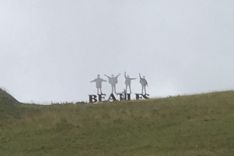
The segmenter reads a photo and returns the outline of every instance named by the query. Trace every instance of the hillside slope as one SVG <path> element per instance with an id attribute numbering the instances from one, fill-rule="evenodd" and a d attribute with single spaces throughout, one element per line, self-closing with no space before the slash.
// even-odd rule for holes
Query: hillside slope
<path id="1" fill-rule="evenodd" d="M 19 102 L 12 96 L 4 90 L 0 88 L 0 120 L 4 118 L 4 119 L 7 118 L 15 117 L 15 116 L 19 115 L 20 112 L 18 111 L 16 107 L 17 107 L 18 104 L 19 106 Z"/>
<path id="2" fill-rule="evenodd" d="M 4 105 L 2 104 L 8 105 L 12 105 L 20 103 L 12 96 L 4 90 L 0 88 L 0 105 Z"/>
<path id="3" fill-rule="evenodd" d="M 95 156 L 183 156 L 234 156 L 234 92 L 226 92 L 174 97 L 144 101 L 137 101 L 91 105 L 55 105 L 49 106 L 27 105 L 19 105 L 24 111 L 23 116 L 19 119 L 13 119 L 7 123 L 1 124 L 0 135 L 0 155 L 21 156 L 29 155 L 32 156 Z"/>

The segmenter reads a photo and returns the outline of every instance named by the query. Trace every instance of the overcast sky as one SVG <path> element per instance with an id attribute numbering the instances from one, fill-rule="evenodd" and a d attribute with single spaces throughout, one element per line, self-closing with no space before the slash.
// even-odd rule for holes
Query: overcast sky
<path id="1" fill-rule="evenodd" d="M 95 85 L 89 82 L 99 74 L 122 74 L 117 90 L 122 91 L 124 87 L 123 73 L 126 71 L 132 77 L 137 77 L 139 72 L 146 76 L 149 84 L 148 90 L 151 96 L 155 97 L 234 89 L 234 0 L 228 0 L 0 0 L 0 86 L 6 89 L 18 99 L 23 102 L 37 102 L 41 103 L 88 100 L 88 94 L 96 92 Z M 134 92 L 140 92 L 139 79 L 132 83 Z M 103 87 L 104 91 L 108 94 L 110 86 L 106 83 Z"/>

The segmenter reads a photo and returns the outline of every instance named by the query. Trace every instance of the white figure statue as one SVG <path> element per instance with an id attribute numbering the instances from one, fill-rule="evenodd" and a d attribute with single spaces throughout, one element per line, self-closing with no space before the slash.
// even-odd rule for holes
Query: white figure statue
<path id="1" fill-rule="evenodd" d="M 95 82 L 96 83 L 97 93 L 98 94 L 103 94 L 102 91 L 102 83 L 107 81 L 99 77 L 101 76 L 98 74 L 96 79 L 95 79 L 90 82 Z"/>
<path id="2" fill-rule="evenodd" d="M 148 83 L 146 79 L 145 80 L 145 76 L 142 77 L 140 73 L 139 75 L 140 81 L 140 83 L 142 87 L 142 94 L 145 95 L 147 94 L 146 90 L 146 86 L 148 86 Z"/>
<path id="3" fill-rule="evenodd" d="M 118 77 L 121 75 L 119 74 L 116 76 L 115 76 L 112 74 L 111 76 L 105 75 L 108 79 L 109 83 L 110 84 L 112 89 L 112 93 L 113 93 L 117 94 L 116 90 L 116 86 L 118 82 Z"/>
<path id="4" fill-rule="evenodd" d="M 124 75 L 125 76 L 125 80 L 126 90 L 125 88 L 127 94 L 128 92 L 128 87 L 130 91 L 130 95 L 132 93 L 131 86 L 131 81 L 137 79 L 135 78 L 130 78 L 130 76 L 126 74 L 126 71 Z"/>

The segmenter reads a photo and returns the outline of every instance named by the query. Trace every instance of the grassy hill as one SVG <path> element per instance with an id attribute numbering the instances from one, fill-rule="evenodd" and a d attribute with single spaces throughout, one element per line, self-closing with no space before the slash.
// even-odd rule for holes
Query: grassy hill
<path id="1" fill-rule="evenodd" d="M 0 89 L 0 121 L 4 119 L 8 119 L 13 117 L 13 118 L 19 115 L 20 112 L 18 108 L 17 110 L 16 107 L 18 107 L 19 103 L 16 99 L 4 90 L 2 89 Z"/>
<path id="2" fill-rule="evenodd" d="M 234 156 L 234 92 L 229 92 L 224 92 L 185 96 L 170 97 L 163 99 L 156 99 L 144 101 L 137 101 L 91 105 L 90 104 L 76 105 L 69 104 L 65 105 L 57 105 L 45 106 L 20 104 L 5 93 L 0 93 L 0 114 L 7 114 L 8 118 L 1 118 L 0 129 L 0 155 L 7 156 L 210 156 Z M 19 115 L 10 118 L 11 113 L 17 112 Z M 6 97 L 10 97 L 7 101 Z"/>

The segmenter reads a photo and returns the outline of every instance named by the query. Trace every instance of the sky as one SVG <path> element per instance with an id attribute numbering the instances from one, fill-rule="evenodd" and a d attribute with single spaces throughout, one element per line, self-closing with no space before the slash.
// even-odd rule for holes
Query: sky
<path id="1" fill-rule="evenodd" d="M 0 0 L 0 87 L 5 89 L 22 102 L 48 103 L 52 102 L 79 101 L 88 101 L 88 95 L 96 93 L 95 84 L 90 83 L 99 73 L 104 78 L 104 74 L 121 74 L 117 88 L 120 93 L 124 87 L 124 71 L 132 77 L 138 78 L 138 73 L 145 75 L 149 85 L 148 92 L 151 97 L 158 97 L 226 90 L 234 90 L 234 0 L 97 0 Z M 133 93 L 138 93 L 142 90 L 138 79 L 132 82 Z M 110 87 L 109 83 L 103 83 L 103 89 L 106 94 L 110 94 Z"/>

